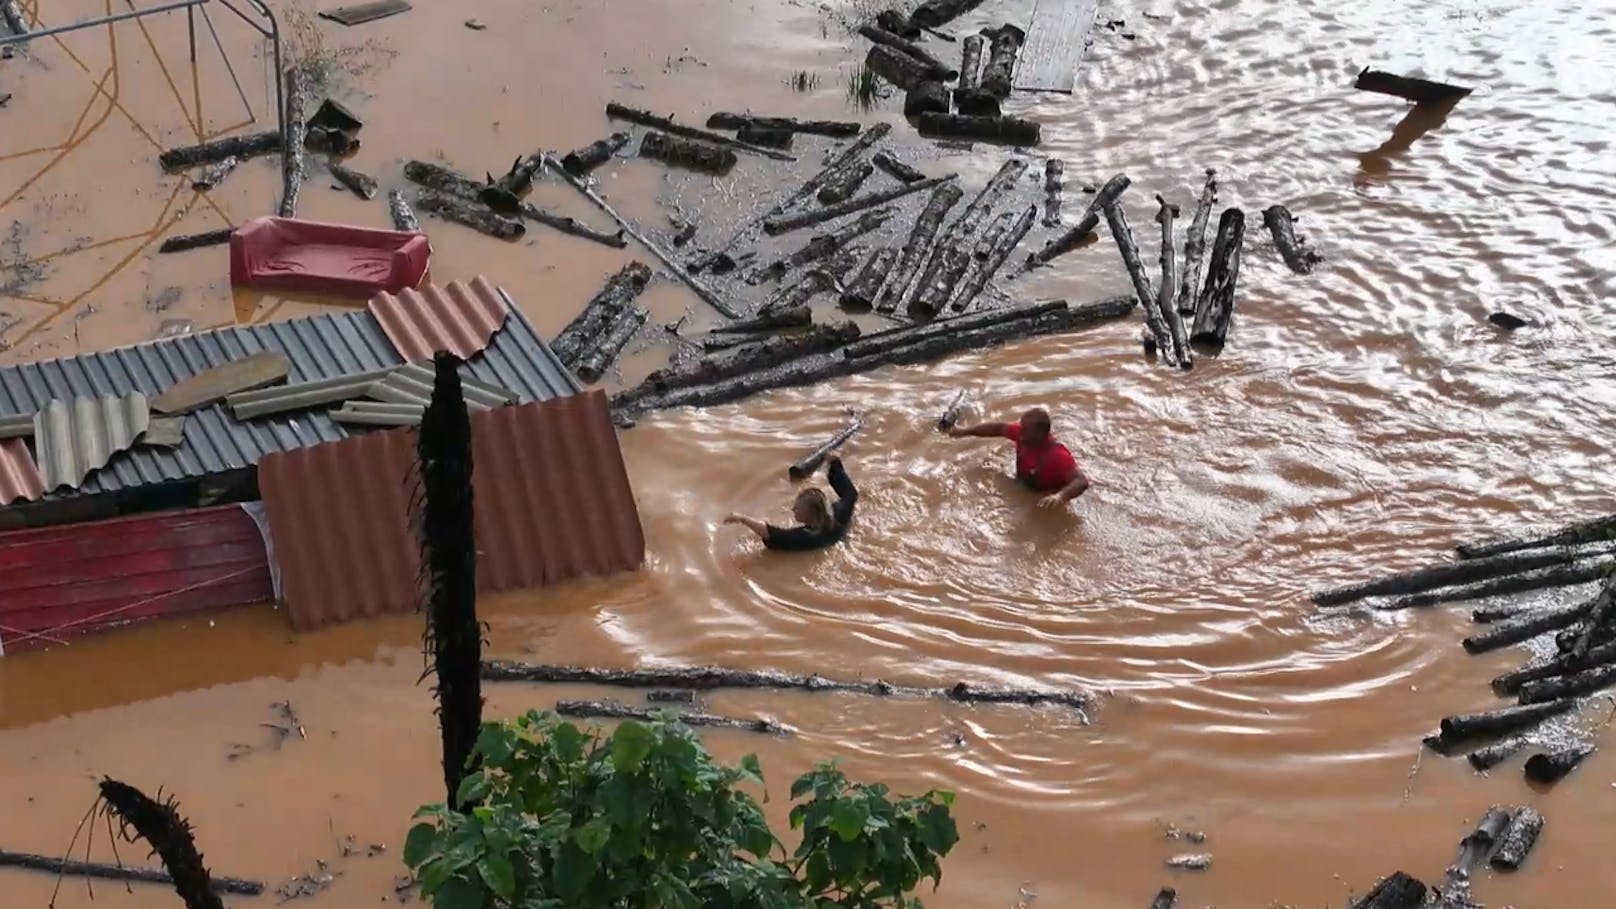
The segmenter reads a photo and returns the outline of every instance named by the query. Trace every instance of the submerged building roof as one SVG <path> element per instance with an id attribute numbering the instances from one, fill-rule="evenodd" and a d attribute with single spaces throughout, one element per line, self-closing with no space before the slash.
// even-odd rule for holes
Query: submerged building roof
<path id="1" fill-rule="evenodd" d="M 122 395 L 135 390 L 154 397 L 178 381 L 249 354 L 268 350 L 284 352 L 292 364 L 288 383 L 305 382 L 399 366 L 405 362 L 370 311 L 358 311 L 196 333 L 102 352 L 0 368 L 0 417 L 34 413 L 52 399 Z M 238 422 L 222 401 L 186 415 L 181 446 L 172 449 L 141 445 L 113 455 L 104 467 L 91 473 L 77 489 L 46 493 L 46 500 L 119 491 L 164 482 L 195 479 L 254 466 L 266 454 L 344 439 L 356 433 L 333 420 L 325 409 L 307 410 Z M 576 394 L 579 386 L 503 290 L 499 291 L 510 313 L 486 347 L 463 366 L 464 376 L 510 391 L 526 404 Z"/>

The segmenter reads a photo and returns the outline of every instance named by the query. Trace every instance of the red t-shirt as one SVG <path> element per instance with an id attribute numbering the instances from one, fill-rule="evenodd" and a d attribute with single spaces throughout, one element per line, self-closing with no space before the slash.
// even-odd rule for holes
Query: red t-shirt
<path id="1" fill-rule="evenodd" d="M 1078 471 L 1078 465 L 1070 450 L 1050 436 L 1044 443 L 1037 445 L 1024 445 L 1021 440 L 1021 428 L 1019 424 L 1011 423 L 1005 426 L 1005 437 L 1016 443 L 1016 478 L 1043 492 L 1056 492 L 1071 483 Z"/>

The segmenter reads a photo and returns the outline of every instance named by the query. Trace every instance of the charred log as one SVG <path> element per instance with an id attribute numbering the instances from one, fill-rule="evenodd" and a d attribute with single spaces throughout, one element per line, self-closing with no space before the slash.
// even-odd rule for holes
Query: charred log
<path id="1" fill-rule="evenodd" d="M 1013 75 L 1018 54 L 1025 40 L 1025 31 L 1013 25 L 1005 24 L 995 30 L 985 29 L 982 33 L 990 43 L 987 61 L 983 70 L 980 87 L 982 91 L 1001 100 L 1008 97 L 1013 85 Z"/>
<path id="2" fill-rule="evenodd" d="M 622 719 L 649 721 L 655 720 L 657 712 L 648 708 L 633 707 L 610 701 L 585 701 L 563 700 L 554 705 L 558 715 L 581 718 Z M 763 719 L 745 720 L 699 712 L 677 712 L 674 717 L 682 724 L 694 727 L 717 728 L 726 728 L 772 735 L 783 736 L 790 734 L 790 730 L 771 720 Z"/>
<path id="3" fill-rule="evenodd" d="M 625 120 L 658 130 L 669 135 L 706 142 L 710 144 L 745 151 L 780 161 L 795 161 L 795 157 L 770 149 L 758 147 L 718 133 L 676 123 L 670 118 L 659 116 L 646 111 L 632 108 L 611 101 L 606 107 L 606 113 L 609 118 Z"/>
<path id="4" fill-rule="evenodd" d="M 1212 353 L 1220 351 L 1225 344 L 1236 302 L 1236 290 L 1242 255 L 1244 228 L 1244 214 L 1239 208 L 1229 208 L 1222 214 L 1207 269 L 1205 283 L 1200 292 L 1190 342 Z"/>
<path id="5" fill-rule="evenodd" d="M 400 231 L 419 232 L 420 228 L 418 220 L 401 190 L 394 190 L 389 193 L 389 212 L 395 229 Z"/>
<path id="6" fill-rule="evenodd" d="M 1161 226 L 1162 236 L 1159 257 L 1161 281 L 1156 302 L 1162 319 L 1167 326 L 1169 335 L 1173 343 L 1175 357 L 1182 369 L 1191 369 L 1194 363 L 1183 321 L 1176 308 L 1174 298 L 1178 274 L 1175 259 L 1175 246 L 1173 240 L 1173 223 L 1179 212 L 1178 208 L 1167 203 L 1164 197 L 1157 193 L 1159 208 L 1156 220 Z"/>
<path id="7" fill-rule="evenodd" d="M 890 32 L 912 40 L 920 38 L 924 33 L 920 27 L 912 23 L 907 16 L 895 9 L 888 9 L 877 14 L 876 24 Z"/>
<path id="8" fill-rule="evenodd" d="M 788 469 L 788 478 L 794 481 L 800 481 L 813 475 L 831 454 L 853 437 L 863 425 L 863 416 L 858 416 L 847 427 L 803 457 L 792 464 Z"/>
<path id="9" fill-rule="evenodd" d="M 932 80 L 923 82 L 908 91 L 905 96 L 903 113 L 907 117 L 914 118 L 926 113 L 947 114 L 951 109 L 951 91 L 940 81 Z"/>
<path id="10" fill-rule="evenodd" d="M 1616 643 L 1608 643 L 1591 648 L 1585 656 L 1579 659 L 1570 654 L 1563 654 L 1541 661 L 1527 665 L 1495 677 L 1491 683 L 1494 691 L 1502 696 L 1517 695 L 1527 683 L 1568 676 L 1579 671 L 1616 664 Z"/>
<path id="11" fill-rule="evenodd" d="M 1114 205 L 1131 183 L 1130 179 L 1122 174 L 1117 174 L 1107 181 L 1096 194 L 1080 220 L 1073 228 L 1047 242 L 1039 252 L 1029 255 L 1026 264 L 1028 269 L 1047 264 L 1055 258 L 1079 247 L 1094 235 L 1101 214 L 1105 208 Z"/>
<path id="12" fill-rule="evenodd" d="M 738 161 L 732 150 L 657 132 L 649 132 L 643 137 L 639 155 L 671 165 L 705 173 L 720 175 L 728 173 Z"/>
<path id="13" fill-rule="evenodd" d="M 507 241 L 514 241 L 524 236 L 527 230 L 521 222 L 495 213 L 465 198 L 427 191 L 422 193 L 416 203 L 422 211 L 448 221 L 466 226 L 492 237 Z"/>
<path id="14" fill-rule="evenodd" d="M 495 180 L 490 174 L 486 184 L 480 189 L 478 197 L 483 203 L 498 212 L 509 214 L 517 213 L 522 203 L 522 197 L 528 193 L 536 176 L 543 169 L 543 152 L 537 152 L 527 157 L 516 159 L 506 174 Z"/>
<path id="15" fill-rule="evenodd" d="M 1616 569 L 1616 560 L 1606 558 L 1580 561 L 1536 570 L 1487 581 L 1404 597 L 1394 601 L 1383 608 L 1390 609 L 1418 608 L 1448 603 L 1582 584 L 1601 579 Z M 1521 612 L 1520 607 L 1502 607 L 1508 611 L 1499 613 L 1494 610 L 1477 610 L 1473 617 L 1476 622 L 1489 622 Z M 1481 618 L 1483 612 L 1491 614 L 1490 618 Z"/>
<path id="16" fill-rule="evenodd" d="M 1512 621 L 1498 623 L 1485 631 L 1465 638 L 1462 643 L 1468 653 L 1479 654 L 1522 642 L 1544 634 L 1574 625 L 1588 614 L 1589 606 L 1585 605 L 1557 610 L 1546 610 L 1528 615 Z"/>
<path id="17" fill-rule="evenodd" d="M 1425 904 L 1427 893 L 1427 885 L 1400 871 L 1381 880 L 1363 897 L 1352 904 L 1351 909 L 1418 909 Z"/>
<path id="18" fill-rule="evenodd" d="M 118 865 L 82 861 L 0 850 L 0 866 L 23 868 L 56 874 L 89 877 L 112 880 L 167 884 L 174 884 L 174 877 L 165 870 L 127 867 Z M 266 885 L 262 882 L 230 877 L 209 876 L 211 887 L 219 893 L 253 896 L 262 895 Z"/>
<path id="19" fill-rule="evenodd" d="M 946 432 L 956 425 L 964 407 L 965 389 L 961 388 L 955 395 L 939 417 L 937 424 L 938 432 Z"/>
<path id="20" fill-rule="evenodd" d="M 355 195 L 366 200 L 374 199 L 379 190 L 379 185 L 376 179 L 363 173 L 333 162 L 328 165 L 330 173 L 336 181 Z"/>
<path id="21" fill-rule="evenodd" d="M 791 270 L 815 261 L 827 259 L 845 248 L 856 239 L 881 227 L 893 214 L 892 209 L 877 209 L 863 214 L 856 220 L 827 233 L 815 235 L 803 246 L 788 256 L 760 268 L 747 277 L 747 282 L 754 285 L 780 279 Z"/>
<path id="22" fill-rule="evenodd" d="M 886 45 L 877 44 L 870 47 L 865 60 L 865 68 L 903 90 L 910 91 L 935 78 L 932 69 L 924 62 Z"/>
<path id="23" fill-rule="evenodd" d="M 1593 744 L 1577 744 L 1530 756 L 1525 763 L 1524 772 L 1527 779 L 1540 784 L 1551 784 L 1559 781 L 1573 770 L 1587 757 L 1597 750 Z"/>
<path id="24" fill-rule="evenodd" d="M 578 377 L 587 382 L 598 382 L 622 350 L 646 322 L 649 314 L 641 307 L 631 305 L 619 310 L 591 350 L 581 358 L 576 370 Z"/>
<path id="25" fill-rule="evenodd" d="M 984 0 L 925 0 L 910 16 L 910 21 L 919 27 L 933 29 L 938 28 L 981 5 Z"/>
<path id="26" fill-rule="evenodd" d="M 1586 655 L 1601 630 L 1609 630 L 1616 615 L 1616 574 L 1611 574 L 1606 576 L 1597 595 L 1572 652 L 1573 657 L 1580 659 Z"/>
<path id="27" fill-rule="evenodd" d="M 926 317 L 934 316 L 948 304 L 958 283 L 971 263 L 978 232 L 1000 198 L 1006 194 L 1027 168 L 1027 161 L 1013 157 L 1005 163 L 939 238 L 933 254 L 910 296 L 908 307 L 910 313 Z"/>
<path id="28" fill-rule="evenodd" d="M 887 151 L 882 151 L 875 154 L 872 160 L 875 166 L 901 182 L 907 184 L 912 184 L 924 181 L 928 178 L 923 173 L 906 163 L 896 158 Z"/>
<path id="29" fill-rule="evenodd" d="M 1373 596 L 1414 594 L 1449 586 L 1476 582 L 1574 562 L 1583 557 L 1610 553 L 1613 543 L 1602 543 L 1579 547 L 1564 548 L 1545 553 L 1539 552 L 1516 553 L 1456 562 L 1391 575 L 1372 581 L 1314 593 L 1311 598 L 1318 606 L 1336 606 Z"/>
<path id="30" fill-rule="evenodd" d="M 1046 161 L 1044 191 L 1045 189 L 1045 207 L 1043 219 L 1044 226 L 1053 228 L 1060 226 L 1064 178 L 1064 163 L 1061 159 L 1051 158 Z"/>
<path id="31" fill-rule="evenodd" d="M 714 114 L 707 120 L 707 127 L 714 129 L 738 130 L 747 127 L 798 133 L 819 135 L 837 138 L 851 137 L 859 134 L 861 127 L 858 123 L 838 121 L 808 121 L 794 118 L 744 115 L 723 112 Z"/>
<path id="32" fill-rule="evenodd" d="M 1616 513 L 1571 523 L 1545 532 L 1516 537 L 1509 537 L 1468 544 L 1461 544 L 1456 549 L 1458 556 L 1463 559 L 1480 558 L 1531 549 L 1590 542 L 1608 539 L 1616 530 Z"/>
<path id="33" fill-rule="evenodd" d="M 634 262 L 624 267 L 607 280 L 605 285 L 551 343 L 550 347 L 564 365 L 571 366 L 580 361 L 597 342 L 607 327 L 617 315 L 633 307 L 633 302 L 645 289 L 651 278 L 651 269 L 643 263 Z"/>
<path id="34" fill-rule="evenodd" d="M 948 213 L 963 197 L 963 190 L 954 182 L 950 181 L 938 184 L 925 204 L 901 250 L 892 272 L 890 281 L 878 297 L 878 308 L 884 312 L 891 312 L 906 297 L 908 289 L 930 253 L 942 224 Z"/>
<path id="35" fill-rule="evenodd" d="M 1305 245 L 1295 233 L 1294 226 L 1295 218 L 1285 206 L 1275 205 L 1264 210 L 1263 216 L 1264 222 L 1270 231 L 1284 261 L 1293 272 L 1300 274 L 1310 274 L 1321 258 L 1315 251 Z"/>
<path id="36" fill-rule="evenodd" d="M 806 327 L 812 323 L 811 311 L 805 307 L 792 309 L 780 310 L 749 319 L 717 326 L 710 330 L 712 334 L 769 332 L 789 328 Z"/>
<path id="37" fill-rule="evenodd" d="M 1041 140 L 1041 127 L 1037 122 L 1009 116 L 976 116 L 945 114 L 924 114 L 919 117 L 918 128 L 922 136 L 978 140 L 1017 146 L 1037 146 Z"/>
<path id="38" fill-rule="evenodd" d="M 1200 287 L 1206 239 L 1206 230 L 1211 210 L 1217 199 L 1217 187 L 1214 169 L 1207 169 L 1204 187 L 1186 235 L 1184 250 L 1184 264 L 1183 277 L 1178 290 L 1176 309 L 1181 316 L 1192 317 L 1198 312 L 1198 291 Z"/>
<path id="39" fill-rule="evenodd" d="M 969 94 L 977 92 L 981 85 L 981 76 L 982 60 L 986 46 L 986 39 L 978 33 L 965 38 L 962 43 L 962 61 L 958 83 L 958 89 L 961 94 Z"/>
<path id="40" fill-rule="evenodd" d="M 571 151 L 562 158 L 562 166 L 566 172 L 576 177 L 582 177 L 608 162 L 631 141 L 628 132 L 615 132 L 586 146 Z"/>
<path id="41" fill-rule="evenodd" d="M 895 247 L 883 246 L 875 248 L 840 296 L 840 305 L 845 309 L 862 311 L 871 309 L 900 254 L 900 250 Z"/>
<path id="42" fill-rule="evenodd" d="M 1454 715 L 1441 719 L 1440 736 L 1445 743 L 1453 743 L 1476 738 L 1505 736 L 1535 727 L 1546 720 L 1571 711 L 1576 705 L 1576 700 L 1569 699 L 1548 703 L 1506 707 L 1477 713 Z"/>
<path id="43" fill-rule="evenodd" d="M 1520 704 L 1535 704 L 1567 698 L 1580 697 L 1616 685 L 1616 666 L 1605 665 L 1568 675 L 1523 683 L 1518 696 Z"/>
<path id="44" fill-rule="evenodd" d="M 1170 366 L 1177 365 L 1170 333 L 1161 315 L 1149 277 L 1144 270 L 1138 250 L 1121 205 L 1114 203 L 1105 207 L 1104 213 L 1144 313 L 1144 318 L 1150 337 L 1163 361 Z"/>
<path id="45" fill-rule="evenodd" d="M 1525 738 L 1509 738 L 1470 752 L 1466 758 L 1476 771 L 1485 772 L 1507 760 L 1527 745 Z"/>
<path id="46" fill-rule="evenodd" d="M 282 154 L 283 176 L 283 193 L 279 213 L 282 218 L 290 218 L 295 214 L 305 170 L 304 145 L 307 126 L 304 112 L 307 102 L 308 80 L 301 66 L 295 66 L 284 73 L 287 141 Z"/>
<path id="47" fill-rule="evenodd" d="M 1422 104 L 1437 104 L 1455 101 L 1471 93 L 1471 89 L 1413 77 L 1400 76 L 1366 67 L 1358 74 L 1354 85 L 1356 89 L 1395 96 Z"/>
<path id="48" fill-rule="evenodd" d="M 266 131 L 243 136 L 235 136 L 215 140 L 202 144 L 177 148 L 162 152 L 159 157 L 159 164 L 165 173 L 173 173 L 199 166 L 216 163 L 232 157 L 243 161 L 277 152 L 282 149 L 282 135 L 276 131 Z"/>
<path id="49" fill-rule="evenodd" d="M 1531 807 L 1520 807 L 1515 811 L 1500 843 L 1490 860 L 1491 867 L 1508 872 L 1516 871 L 1526 861 L 1543 829 L 1545 822 L 1543 815 Z"/>
<path id="50" fill-rule="evenodd" d="M 984 248 L 979 247 L 975 262 L 954 297 L 950 307 L 958 313 L 967 310 L 1007 261 L 1031 229 L 1035 218 L 1035 208 L 1030 206 L 1021 213 L 1007 212 L 1000 215 L 993 232 L 984 237 Z"/>
<path id="51" fill-rule="evenodd" d="M 856 161 L 836 175 L 819 190 L 817 197 L 820 202 L 826 205 L 833 205 L 845 202 L 854 196 L 875 169 L 872 163 L 864 161 Z"/>
<path id="52" fill-rule="evenodd" d="M 192 188 L 196 191 L 208 191 L 222 183 L 241 164 L 241 159 L 234 156 L 230 156 L 208 167 L 193 181 Z"/>
<path id="53" fill-rule="evenodd" d="M 186 251 L 211 246 L 224 244 L 229 242 L 234 229 L 228 227 L 197 234 L 169 237 L 159 246 L 159 252 L 165 254 Z"/>
<path id="54" fill-rule="evenodd" d="M 857 197 L 816 210 L 790 215 L 776 215 L 764 221 L 765 232 L 771 235 L 777 235 L 867 210 L 896 200 L 956 180 L 955 174 L 933 178 L 917 183 L 893 187 Z"/>
<path id="55" fill-rule="evenodd" d="M 942 81 L 953 80 L 960 74 L 919 45 L 877 25 L 865 24 L 858 28 L 858 33 L 878 45 L 883 45 L 891 48 L 914 59 L 925 66 L 931 79 Z"/>
<path id="56" fill-rule="evenodd" d="M 744 142 L 763 147 L 788 150 L 792 147 L 794 140 L 794 133 L 788 130 L 772 129 L 750 125 L 746 125 L 737 130 L 736 137 Z"/>
<path id="57" fill-rule="evenodd" d="M 710 355 L 681 368 L 660 369 L 651 373 L 641 385 L 619 395 L 619 401 L 630 401 L 670 390 L 707 384 L 777 366 L 844 346 L 860 336 L 860 330 L 854 322 L 843 322 L 835 325 L 817 325 L 804 332 L 792 335 L 770 338 L 720 354 Z"/>

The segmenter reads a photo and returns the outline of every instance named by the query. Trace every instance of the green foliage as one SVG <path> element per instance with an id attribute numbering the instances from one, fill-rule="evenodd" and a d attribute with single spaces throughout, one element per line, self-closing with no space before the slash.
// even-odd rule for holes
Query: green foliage
<path id="1" fill-rule="evenodd" d="M 580 729 L 549 714 L 533 712 L 513 722 L 484 724 L 476 748 L 482 766 L 462 782 L 459 803 L 479 806 L 465 814 L 440 805 L 424 806 L 405 842 L 404 859 L 437 909 L 921 909 L 910 893 L 926 880 L 941 880 L 940 860 L 958 841 L 949 791 L 892 800 L 885 786 L 852 783 L 832 764 L 823 764 L 791 785 L 791 828 L 801 832 L 801 843 L 790 853 L 771 831 L 757 801 L 741 786 L 763 787 L 763 772 L 754 754 L 730 768 L 715 762 L 692 732 L 667 715 L 650 725 L 626 722 L 609 735 Z"/>

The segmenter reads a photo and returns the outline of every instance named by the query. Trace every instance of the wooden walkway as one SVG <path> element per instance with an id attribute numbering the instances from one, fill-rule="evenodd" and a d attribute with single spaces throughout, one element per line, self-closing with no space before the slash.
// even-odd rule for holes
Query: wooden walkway
<path id="1" fill-rule="evenodd" d="M 1014 89 L 1026 91 L 1048 91 L 1070 93 L 1074 88 L 1076 72 L 1086 50 L 1088 36 L 1094 24 L 1098 4 L 1097 0 L 1038 0 L 1030 23 L 1026 30 L 1027 37 L 1020 54 L 1014 82 Z"/>

